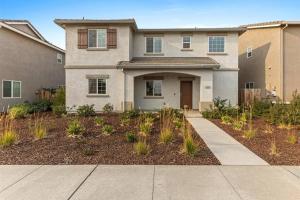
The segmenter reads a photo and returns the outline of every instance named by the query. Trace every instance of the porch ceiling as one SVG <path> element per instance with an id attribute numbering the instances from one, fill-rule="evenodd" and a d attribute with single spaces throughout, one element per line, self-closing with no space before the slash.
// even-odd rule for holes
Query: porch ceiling
<path id="1" fill-rule="evenodd" d="M 130 61 L 122 61 L 118 63 L 117 67 L 121 69 L 174 69 L 216 69 L 220 67 L 220 64 L 213 59 L 209 57 L 135 57 Z"/>

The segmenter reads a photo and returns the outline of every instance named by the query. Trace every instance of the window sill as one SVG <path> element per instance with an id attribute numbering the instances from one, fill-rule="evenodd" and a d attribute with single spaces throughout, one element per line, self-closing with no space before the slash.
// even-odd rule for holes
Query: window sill
<path id="1" fill-rule="evenodd" d="M 223 52 L 224 53 L 218 52 L 210 52 L 206 54 L 209 55 L 229 55 L 227 53 Z"/>
<path id="2" fill-rule="evenodd" d="M 107 94 L 88 94 L 87 97 L 109 97 L 109 95 Z"/>
<path id="3" fill-rule="evenodd" d="M 144 53 L 144 56 L 164 56 L 164 53 Z"/>
<path id="4" fill-rule="evenodd" d="M 164 99 L 164 97 L 162 96 L 145 96 L 144 99 Z"/>
<path id="5" fill-rule="evenodd" d="M 110 49 L 106 48 L 95 48 L 89 47 L 91 48 L 87 48 L 87 51 L 107 51 Z"/>
<path id="6" fill-rule="evenodd" d="M 185 48 L 181 49 L 181 51 L 193 51 L 193 49 L 188 48 Z"/>

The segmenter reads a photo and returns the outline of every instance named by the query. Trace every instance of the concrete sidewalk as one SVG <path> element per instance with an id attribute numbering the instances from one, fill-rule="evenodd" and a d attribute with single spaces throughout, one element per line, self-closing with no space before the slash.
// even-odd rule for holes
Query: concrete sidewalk
<path id="1" fill-rule="evenodd" d="M 212 152 L 215 155 L 222 165 L 268 165 L 268 163 L 259 157 L 240 143 L 233 138 L 224 131 L 208 120 L 201 117 L 187 117 L 187 119 L 191 124 Z"/>
<path id="2" fill-rule="evenodd" d="M 0 200 L 46 200 L 50 199 L 61 200 L 74 199 L 81 200 L 108 199 L 119 200 L 195 200 L 216 200 L 220 199 L 233 200 L 265 200 L 300 199 L 300 167 L 258 166 L 155 166 L 151 165 L 147 166 L 137 166 L 81 165 L 43 166 L 0 166 Z"/>

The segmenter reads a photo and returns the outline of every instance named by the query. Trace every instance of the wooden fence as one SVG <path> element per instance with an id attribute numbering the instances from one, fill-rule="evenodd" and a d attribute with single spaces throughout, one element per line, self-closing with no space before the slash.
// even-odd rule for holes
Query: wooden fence
<path id="1" fill-rule="evenodd" d="M 251 104 L 256 100 L 261 100 L 262 98 L 261 93 L 261 89 L 242 89 L 241 92 L 241 104 L 247 105 Z"/>

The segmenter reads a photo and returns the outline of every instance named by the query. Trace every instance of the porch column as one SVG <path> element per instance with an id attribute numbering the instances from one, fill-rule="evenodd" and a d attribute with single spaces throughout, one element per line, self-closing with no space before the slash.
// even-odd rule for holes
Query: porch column
<path id="1" fill-rule="evenodd" d="M 202 111 L 203 111 L 209 108 L 213 103 L 213 71 L 207 71 L 201 75 L 200 84 L 200 93 L 199 110 Z"/>
<path id="2" fill-rule="evenodd" d="M 125 73 L 125 77 L 124 92 L 125 90 L 123 106 L 123 111 L 130 110 L 134 108 L 134 76 L 127 73 Z"/>

